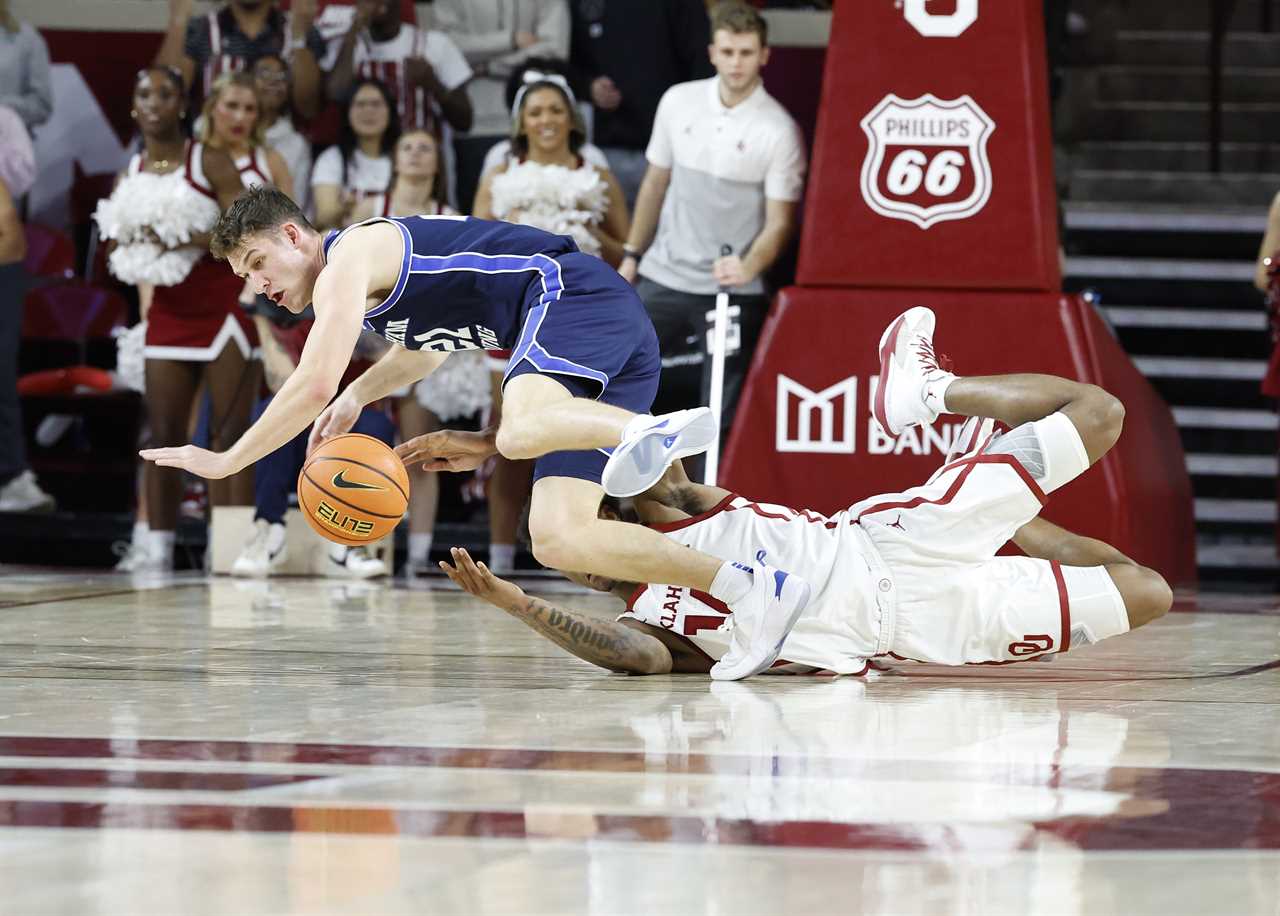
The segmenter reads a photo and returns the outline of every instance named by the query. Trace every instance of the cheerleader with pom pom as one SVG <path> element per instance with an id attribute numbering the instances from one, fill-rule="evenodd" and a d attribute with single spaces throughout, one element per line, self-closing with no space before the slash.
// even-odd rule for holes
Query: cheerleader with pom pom
<path id="1" fill-rule="evenodd" d="M 140 72 L 134 86 L 132 117 L 142 137 L 142 151 L 133 156 L 110 197 L 100 202 L 95 217 L 103 237 L 112 243 L 108 266 L 117 279 L 138 286 L 144 321 L 144 391 L 153 445 L 184 443 L 191 410 L 203 383 L 212 397 L 212 436 L 226 448 L 246 429 L 260 376 L 251 355 L 258 341 L 255 329 L 237 303 L 244 282 L 207 253 L 208 233 L 219 214 L 245 187 L 245 175 L 262 182 L 283 166 L 261 153 L 237 164 L 235 137 L 249 138 L 256 112 L 256 97 L 243 76 L 221 79 L 206 103 L 206 142 L 190 142 L 183 129 L 185 93 L 180 73 L 155 66 Z M 183 484 L 180 472 L 154 466 L 143 469 L 143 496 L 132 545 L 117 568 L 126 571 L 160 571 L 172 568 L 174 536 Z M 216 505 L 248 504 L 252 497 L 251 473 L 210 485 L 211 502 Z"/>

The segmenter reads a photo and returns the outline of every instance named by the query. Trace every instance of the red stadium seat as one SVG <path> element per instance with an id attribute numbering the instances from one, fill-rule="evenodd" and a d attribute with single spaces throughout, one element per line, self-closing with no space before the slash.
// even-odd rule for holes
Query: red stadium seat
<path id="1" fill-rule="evenodd" d="M 111 330 L 126 323 L 128 304 L 124 298 L 114 291 L 77 283 L 69 283 L 39 287 L 30 291 L 26 296 L 22 335 L 26 339 L 64 340 L 82 343 L 91 338 L 110 337 Z"/>
<path id="2" fill-rule="evenodd" d="M 27 253 L 25 264 L 28 273 L 35 277 L 58 279 L 69 279 L 75 275 L 75 247 L 70 237 L 58 230 L 38 224 L 26 224 L 24 227 L 27 245 Z"/>

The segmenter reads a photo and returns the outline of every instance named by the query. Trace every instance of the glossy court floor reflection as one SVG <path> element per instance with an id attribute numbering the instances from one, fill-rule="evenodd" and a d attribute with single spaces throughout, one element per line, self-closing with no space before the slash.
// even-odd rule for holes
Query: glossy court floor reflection
<path id="1" fill-rule="evenodd" d="M 719 685 L 697 676 L 630 677 L 608 674 L 575 660 L 496 610 L 445 588 L 290 581 L 251 583 L 176 577 L 147 582 L 9 569 L 0 580 L 0 906 L 4 914 L 586 913 L 1141 914 L 1280 914 L 1280 601 L 1203 595 L 1147 629 L 1044 663 L 956 670 L 906 664 L 868 679 L 769 678 Z M 574 591 L 556 600 L 609 613 L 609 601 Z"/>

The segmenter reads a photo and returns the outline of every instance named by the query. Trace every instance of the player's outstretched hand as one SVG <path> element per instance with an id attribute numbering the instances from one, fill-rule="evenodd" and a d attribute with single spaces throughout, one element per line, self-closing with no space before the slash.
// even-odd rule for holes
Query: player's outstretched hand
<path id="1" fill-rule="evenodd" d="M 484 600 L 500 608 L 520 607 L 527 598 L 523 590 L 514 584 L 495 575 L 482 563 L 476 563 L 465 549 L 455 547 L 450 550 L 454 565 L 442 560 L 439 565 L 452 581 L 468 593 Z"/>
<path id="2" fill-rule="evenodd" d="M 317 447 L 328 439 L 349 432 L 359 416 L 362 407 L 343 391 L 315 420 L 308 440 L 307 451 L 308 456 Z"/>
<path id="3" fill-rule="evenodd" d="M 396 447 L 395 451 L 407 466 L 420 462 L 424 470 L 457 472 L 475 469 L 491 455 L 496 453 L 492 436 L 484 432 L 441 430 L 408 440 Z"/>
<path id="4" fill-rule="evenodd" d="M 192 445 L 185 446 L 147 449 L 140 450 L 139 455 L 145 460 L 154 462 L 157 466 L 180 468 L 206 479 L 221 479 L 229 476 L 238 470 L 229 463 L 224 453 L 217 453 Z"/>

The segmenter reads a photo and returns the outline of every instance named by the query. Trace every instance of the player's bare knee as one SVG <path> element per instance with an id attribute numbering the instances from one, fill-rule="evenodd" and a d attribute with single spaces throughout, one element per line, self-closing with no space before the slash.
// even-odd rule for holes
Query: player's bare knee
<path id="1" fill-rule="evenodd" d="M 1172 590 L 1164 578 L 1154 570 L 1134 564 L 1111 564 L 1107 568 L 1123 599 L 1131 629 L 1147 624 L 1165 615 L 1170 610 L 1173 600 Z"/>
<path id="2" fill-rule="evenodd" d="M 536 560 L 542 565 L 550 569 L 577 570 L 581 568 L 581 550 L 576 539 L 570 535 L 571 527 L 556 518 L 541 517 L 531 514 L 529 521 L 529 532 L 532 552 Z"/>
<path id="3" fill-rule="evenodd" d="M 511 460 L 519 460 L 537 457 L 537 452 L 533 450 L 532 426 L 508 415 L 503 417 L 495 438 L 495 447 L 502 456 Z"/>

